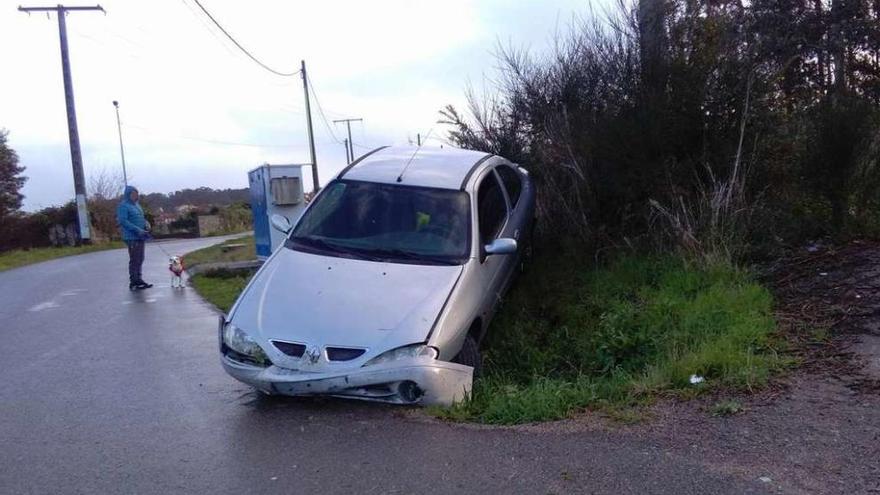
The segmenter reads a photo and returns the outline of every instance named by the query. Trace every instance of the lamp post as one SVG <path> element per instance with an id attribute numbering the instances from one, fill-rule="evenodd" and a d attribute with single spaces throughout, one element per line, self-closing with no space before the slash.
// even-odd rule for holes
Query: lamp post
<path id="1" fill-rule="evenodd" d="M 125 161 L 123 143 L 121 129 L 121 123 L 119 113 L 119 102 L 115 100 L 112 102 L 116 111 L 118 129 L 120 149 L 122 164 L 123 171 L 124 185 L 127 186 L 127 175 Z"/>

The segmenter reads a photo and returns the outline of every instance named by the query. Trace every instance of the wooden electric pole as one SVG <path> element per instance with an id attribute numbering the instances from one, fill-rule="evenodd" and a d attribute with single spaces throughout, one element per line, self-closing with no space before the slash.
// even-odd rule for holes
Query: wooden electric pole
<path id="1" fill-rule="evenodd" d="M 307 121 L 307 128 L 309 141 L 310 153 L 312 167 L 313 191 L 316 192 L 319 190 L 319 181 L 318 170 L 316 162 L 316 157 L 312 121 L 310 107 L 310 99 L 308 85 L 308 79 L 304 59 L 301 63 L 301 74 L 303 81 L 305 100 L 305 106 Z"/>
<path id="2" fill-rule="evenodd" d="M 348 156 L 350 156 L 350 160 L 349 163 L 354 160 L 353 142 L 351 136 L 351 130 L 350 123 L 354 121 L 358 121 L 362 122 L 364 120 L 361 118 L 353 118 L 351 119 L 344 119 L 334 120 L 333 123 L 338 123 L 345 122 L 347 126 L 347 130 L 348 138 L 347 142 L 348 150 Z"/>
<path id="3" fill-rule="evenodd" d="M 344 138 L 343 142 L 345 150 L 346 156 L 346 163 L 349 164 L 353 161 L 350 155 L 349 148 L 349 142 L 347 138 Z"/>
<path id="4" fill-rule="evenodd" d="M 60 4 L 54 7 L 17 7 L 20 12 L 55 12 L 58 18 L 63 80 L 68 124 L 70 149 L 73 172 L 76 201 L 78 216 L 79 235 L 81 243 L 90 243 L 91 239 L 90 223 L 86 199 L 86 188 L 77 123 L 69 58 L 65 15 L 71 11 L 105 11 L 100 5 L 67 7 Z"/>

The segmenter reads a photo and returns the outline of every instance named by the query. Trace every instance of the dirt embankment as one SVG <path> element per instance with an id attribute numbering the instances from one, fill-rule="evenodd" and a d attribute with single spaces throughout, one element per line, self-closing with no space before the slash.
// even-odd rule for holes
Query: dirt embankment
<path id="1" fill-rule="evenodd" d="M 770 272 L 769 279 L 777 298 L 781 320 L 790 339 L 794 341 L 805 371 L 830 374 L 854 391 L 865 392 L 880 392 L 880 243 L 856 242 L 839 248 L 811 246 L 806 254 L 779 262 Z"/>
<path id="2" fill-rule="evenodd" d="M 712 415 L 714 405 L 728 396 L 703 397 L 695 401 L 671 401 L 652 408 L 653 419 L 622 430 L 622 435 L 659 446 L 672 459 L 701 463 L 705 469 L 740 477 L 744 483 L 758 481 L 759 491 L 770 493 L 818 493 L 861 494 L 880 493 L 880 243 L 855 243 L 839 248 L 813 246 L 766 269 L 765 281 L 775 293 L 781 330 L 792 347 L 790 354 L 801 363 L 766 389 L 754 395 L 733 397 L 742 407 L 742 413 L 726 416 Z"/>
<path id="3" fill-rule="evenodd" d="M 759 480 L 769 493 L 880 493 L 880 243 L 860 242 L 840 247 L 810 246 L 768 268 L 764 279 L 776 296 L 781 331 L 792 344 L 792 354 L 801 364 L 768 389 L 748 398 L 735 398 L 743 403 L 744 413 L 726 417 L 712 416 L 709 412 L 719 397 L 708 397 L 694 403 L 673 404 L 658 408 L 658 421 L 632 429 L 633 433 L 655 439 L 676 454 L 702 462 L 707 468 Z"/>

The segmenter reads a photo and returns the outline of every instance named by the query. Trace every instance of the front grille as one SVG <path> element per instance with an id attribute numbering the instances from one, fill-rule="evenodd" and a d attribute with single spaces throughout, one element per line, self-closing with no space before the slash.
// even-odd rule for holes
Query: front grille
<path id="1" fill-rule="evenodd" d="M 299 358 L 303 356 L 306 346 L 302 344 L 280 341 L 274 341 L 273 339 L 272 343 L 275 347 L 283 353 L 289 356 Z"/>
<path id="2" fill-rule="evenodd" d="M 327 347 L 326 350 L 328 359 L 331 361 L 347 361 L 352 360 L 364 354 L 366 349 L 337 347 Z"/>

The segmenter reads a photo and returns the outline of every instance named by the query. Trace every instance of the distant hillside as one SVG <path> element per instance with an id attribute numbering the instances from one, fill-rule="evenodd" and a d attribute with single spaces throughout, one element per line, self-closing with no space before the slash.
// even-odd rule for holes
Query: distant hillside
<path id="1" fill-rule="evenodd" d="M 162 208 L 166 210 L 175 208 L 183 205 L 206 206 L 212 205 L 223 206 L 238 202 L 249 203 L 249 192 L 247 188 L 235 189 L 213 189 L 206 186 L 194 189 L 184 189 L 167 194 L 163 193 L 142 194 L 141 201 L 152 209 Z"/>

